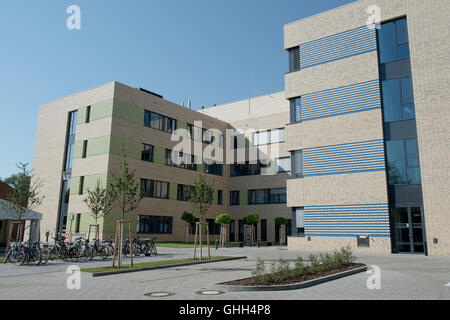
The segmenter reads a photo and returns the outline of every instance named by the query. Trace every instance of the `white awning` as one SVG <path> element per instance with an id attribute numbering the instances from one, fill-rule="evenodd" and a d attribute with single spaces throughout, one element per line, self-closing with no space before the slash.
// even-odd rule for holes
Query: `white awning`
<path id="1" fill-rule="evenodd" d="M 42 218 L 42 214 L 32 210 L 27 210 L 23 217 L 22 215 L 22 220 L 41 220 Z M 17 220 L 17 217 L 13 214 L 7 210 L 0 204 L 0 220 Z M 5 203 L 6 203 L 6 201 L 1 199 L 0 198 L 0 202 Z"/>

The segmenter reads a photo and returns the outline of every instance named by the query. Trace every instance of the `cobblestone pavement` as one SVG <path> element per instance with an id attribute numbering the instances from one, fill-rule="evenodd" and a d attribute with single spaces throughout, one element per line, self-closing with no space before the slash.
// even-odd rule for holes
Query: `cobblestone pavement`
<path id="1" fill-rule="evenodd" d="M 214 296 L 202 296 L 195 293 L 200 290 L 216 288 L 215 283 L 249 277 L 255 266 L 257 255 L 269 263 L 280 258 L 295 260 L 299 254 L 307 259 L 308 253 L 302 252 L 288 251 L 281 248 L 273 247 L 271 248 L 242 248 L 212 249 L 212 255 L 247 256 L 247 259 L 132 273 L 104 277 L 94 278 L 89 274 L 82 273 L 81 290 L 67 290 L 66 283 L 68 276 L 66 269 L 71 263 L 55 263 L 45 266 L 30 266 L 18 267 L 12 264 L 0 265 L 0 299 L 135 299 L 177 299 L 198 300 L 202 299 L 247 300 L 290 300 L 329 299 L 333 300 L 350 299 L 373 299 L 377 300 L 388 299 L 439 299 L 450 300 L 450 257 L 430 257 L 410 255 L 358 255 L 358 261 L 370 266 L 375 265 L 381 267 L 381 289 L 369 290 L 366 283 L 371 274 L 362 273 L 312 287 L 303 289 L 277 292 L 226 292 L 222 295 Z M 191 257 L 193 249 L 185 249 L 159 248 L 160 256 L 146 258 L 140 257 L 136 262 Z M 171 292 L 176 294 L 168 298 L 150 298 L 143 295 L 152 292 Z M 111 262 L 96 261 L 78 264 L 81 268 L 112 264 Z"/>

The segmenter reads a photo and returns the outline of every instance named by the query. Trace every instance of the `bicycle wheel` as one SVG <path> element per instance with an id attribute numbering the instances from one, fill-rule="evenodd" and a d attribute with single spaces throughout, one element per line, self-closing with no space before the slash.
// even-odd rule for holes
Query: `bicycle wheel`
<path id="1" fill-rule="evenodd" d="M 157 249 L 155 244 L 152 244 L 151 251 L 152 254 L 157 255 Z"/>
<path id="2" fill-rule="evenodd" d="M 27 256 L 26 255 L 25 251 L 23 250 L 21 250 L 16 256 L 16 265 L 21 266 L 25 264 Z"/>
<path id="3" fill-rule="evenodd" d="M 50 250 L 46 247 L 44 247 L 41 251 L 41 262 L 42 264 L 46 264 L 50 257 Z"/>
<path id="4" fill-rule="evenodd" d="M 42 260 L 42 252 L 40 248 L 34 248 L 31 252 L 31 257 L 33 260 L 35 265 L 40 265 Z"/>

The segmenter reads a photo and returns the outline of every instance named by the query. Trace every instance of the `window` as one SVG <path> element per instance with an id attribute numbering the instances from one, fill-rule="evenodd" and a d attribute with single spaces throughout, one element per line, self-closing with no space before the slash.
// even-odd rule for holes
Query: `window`
<path id="1" fill-rule="evenodd" d="M 165 164 L 168 165 L 177 167 L 191 170 L 196 171 L 197 169 L 196 161 L 195 156 L 186 154 L 183 154 L 183 152 L 179 152 L 178 155 L 175 154 L 178 164 L 173 161 L 172 156 L 174 152 L 170 149 L 166 149 L 165 154 Z"/>
<path id="2" fill-rule="evenodd" d="M 144 125 L 151 128 L 166 132 L 171 133 L 176 129 L 176 120 L 147 110 L 145 110 L 144 121 Z"/>
<path id="3" fill-rule="evenodd" d="M 171 217 L 155 216 L 142 216 L 142 214 L 139 218 L 139 233 L 144 234 L 171 234 L 172 230 L 173 218 Z"/>
<path id="4" fill-rule="evenodd" d="M 80 230 L 81 214 L 76 214 L 75 223 L 75 233 L 79 233 L 80 231 Z"/>
<path id="5" fill-rule="evenodd" d="M 250 205 L 263 204 L 275 204 L 286 203 L 286 188 L 279 188 L 277 189 L 273 189 L 251 190 L 248 191 L 248 201 Z"/>
<path id="6" fill-rule="evenodd" d="M 292 155 L 291 165 L 292 165 L 291 173 L 292 177 L 297 178 L 301 178 L 303 177 L 302 164 L 302 150 L 298 150 L 291 153 Z"/>
<path id="7" fill-rule="evenodd" d="M 79 191 L 79 195 L 83 195 L 84 191 L 84 179 L 85 177 L 83 176 L 81 177 L 80 178 Z"/>
<path id="8" fill-rule="evenodd" d="M 223 175 L 223 164 L 214 163 L 212 164 L 207 164 L 205 161 L 204 172 L 206 173 L 221 176 Z"/>
<path id="9" fill-rule="evenodd" d="M 291 159 L 290 157 L 286 157 L 284 158 L 280 158 L 276 159 L 277 171 L 278 173 L 287 172 L 291 171 Z"/>
<path id="10" fill-rule="evenodd" d="M 297 123 L 302 121 L 301 114 L 301 97 L 297 97 L 299 98 L 290 99 L 290 113 L 291 123 Z"/>
<path id="11" fill-rule="evenodd" d="M 223 205 L 223 192 L 222 190 L 218 190 L 218 203 L 216 204 L 220 205 Z"/>
<path id="12" fill-rule="evenodd" d="M 85 159 L 87 156 L 87 152 L 88 140 L 86 140 L 84 141 L 83 142 L 82 158 Z"/>
<path id="13" fill-rule="evenodd" d="M 406 140 L 396 140 L 386 141 L 386 147 L 388 167 L 388 179 L 390 185 L 419 184 L 421 183 L 421 177 L 419 163 L 419 155 L 417 141 L 416 139 L 410 139 Z"/>
<path id="14" fill-rule="evenodd" d="M 377 31 L 378 37 L 378 42 L 380 63 L 386 63 L 410 57 L 408 38 L 407 23 L 406 18 L 398 20 L 382 24 L 380 29 Z"/>
<path id="15" fill-rule="evenodd" d="M 275 204 L 286 203 L 286 189 L 284 188 L 281 188 L 277 189 L 271 189 L 270 192 L 270 203 Z"/>
<path id="16" fill-rule="evenodd" d="M 253 133 L 253 146 L 257 146 L 280 143 L 285 142 L 285 129 L 283 128 L 279 128 L 281 129 L 276 129 L 264 131 L 261 131 Z"/>
<path id="17" fill-rule="evenodd" d="M 141 194 L 145 197 L 167 199 L 169 198 L 169 183 L 167 182 L 155 181 L 156 180 L 141 179 Z"/>
<path id="18" fill-rule="evenodd" d="M 230 177 L 248 176 L 255 175 L 260 175 L 262 172 L 262 168 L 267 167 L 264 165 L 259 161 L 255 164 L 250 164 L 247 160 L 245 164 L 234 164 L 230 165 Z"/>
<path id="19" fill-rule="evenodd" d="M 390 122 L 404 120 L 415 119 L 415 111 L 412 81 L 411 77 L 406 77 L 397 79 L 399 78 L 383 81 L 382 82 L 383 99 L 384 117 L 384 122 Z"/>
<path id="20" fill-rule="evenodd" d="M 149 162 L 153 162 L 153 156 L 154 148 L 152 145 L 144 144 L 143 143 L 143 148 L 141 156 L 141 160 L 144 161 Z"/>
<path id="21" fill-rule="evenodd" d="M 188 138 L 192 140 L 193 140 L 194 128 L 195 127 L 191 124 L 187 124 Z"/>
<path id="22" fill-rule="evenodd" d="M 240 191 L 231 191 L 230 194 L 230 205 L 240 205 Z"/>
<path id="23" fill-rule="evenodd" d="M 85 123 L 89 123 L 90 122 L 91 106 L 88 106 L 86 110 L 86 114 Z"/>
<path id="24" fill-rule="evenodd" d="M 177 186 L 177 200 L 180 201 L 188 201 L 188 192 L 187 194 L 188 188 L 193 188 L 192 186 L 188 186 L 179 184 Z"/>
<path id="25" fill-rule="evenodd" d="M 300 53 L 299 46 L 298 46 L 288 50 L 289 54 L 289 72 L 294 72 L 300 70 Z"/>
<path id="26" fill-rule="evenodd" d="M 220 233 L 220 224 L 216 224 L 214 219 L 207 219 L 208 226 L 210 235 L 219 235 Z"/>
<path id="27" fill-rule="evenodd" d="M 261 241 L 267 241 L 267 221 L 266 219 L 262 219 L 261 222 Z"/>

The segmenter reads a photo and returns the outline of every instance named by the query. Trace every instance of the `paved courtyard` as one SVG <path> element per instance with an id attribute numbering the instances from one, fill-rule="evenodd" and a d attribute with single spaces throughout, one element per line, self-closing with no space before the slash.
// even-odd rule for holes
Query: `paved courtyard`
<path id="1" fill-rule="evenodd" d="M 90 274 L 82 273 L 81 290 L 67 290 L 66 281 L 69 275 L 66 270 L 70 263 L 55 262 L 45 266 L 26 266 L 20 267 L 10 264 L 0 266 L 0 299 L 79 299 L 83 300 L 100 299 L 185 299 L 189 300 L 212 299 L 280 300 L 291 299 L 305 300 L 314 299 L 378 299 L 450 299 L 450 257 L 430 257 L 410 255 L 357 255 L 358 261 L 369 265 L 378 265 L 381 269 L 381 289 L 368 290 L 367 283 L 370 274 L 362 273 L 305 289 L 277 292 L 226 292 L 222 295 L 214 296 L 202 296 L 195 293 L 202 289 L 215 289 L 215 283 L 249 277 L 256 264 L 256 258 L 259 256 L 269 263 L 280 258 L 293 261 L 300 255 L 307 259 L 308 253 L 291 251 L 275 247 L 266 248 L 231 248 L 211 250 L 212 255 L 247 256 L 247 259 L 148 271 L 94 278 Z M 138 257 L 137 262 L 191 257 L 193 249 L 158 248 L 160 255 L 152 257 Z M 111 261 L 76 262 L 80 268 L 109 265 Z M 174 292 L 170 298 L 152 298 L 144 296 L 148 292 Z"/>

